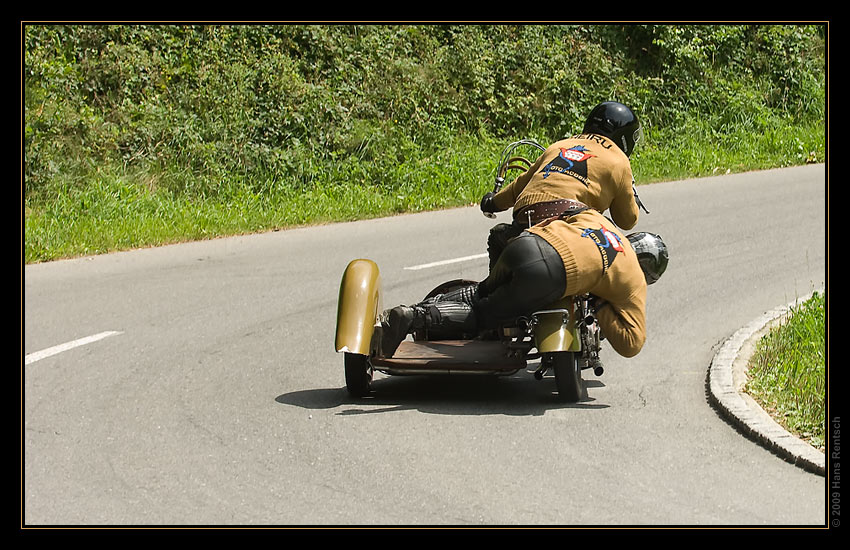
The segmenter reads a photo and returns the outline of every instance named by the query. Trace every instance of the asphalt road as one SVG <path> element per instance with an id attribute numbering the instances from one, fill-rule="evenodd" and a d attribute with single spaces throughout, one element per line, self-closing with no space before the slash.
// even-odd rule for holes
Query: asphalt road
<path id="1" fill-rule="evenodd" d="M 643 214 L 637 229 L 661 233 L 671 250 L 670 269 L 648 294 L 648 342 L 639 356 L 627 360 L 604 348 L 605 375 L 588 375 L 588 400 L 570 406 L 557 401 L 553 379 L 538 381 L 524 371 L 506 379 L 383 377 L 374 382 L 375 397 L 357 401 L 346 396 L 341 356 L 332 349 L 339 279 L 348 261 L 362 256 L 376 260 L 382 271 L 386 306 L 417 301 L 439 282 L 459 277 L 480 279 L 486 271 L 485 257 L 414 270 L 405 267 L 482 254 L 491 224 L 475 207 L 276 232 L 36 265 L 25 267 L 22 370 L 23 524 L 29 527 L 60 525 L 576 525 L 629 526 L 728 525 L 758 526 L 826 524 L 826 478 L 801 470 L 742 436 L 708 404 L 705 377 L 714 353 L 726 338 L 758 316 L 826 283 L 826 177 L 823 164 L 804 167 L 641 186 L 640 195 L 652 214 Z M 45 356 L 30 355 L 93 335 L 103 338 Z"/>

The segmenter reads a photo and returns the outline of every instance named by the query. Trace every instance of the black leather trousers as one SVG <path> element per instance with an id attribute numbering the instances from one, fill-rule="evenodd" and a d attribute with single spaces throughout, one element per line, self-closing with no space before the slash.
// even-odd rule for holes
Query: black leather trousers
<path id="1" fill-rule="evenodd" d="M 562 261 L 556 250 L 542 238 L 523 230 L 519 235 L 509 241 L 493 266 L 488 277 L 479 284 L 454 290 L 434 297 L 417 305 L 430 313 L 428 327 L 445 327 L 450 334 L 458 327 L 464 327 L 466 333 L 495 328 L 502 324 L 509 324 L 517 318 L 548 307 L 565 294 L 566 276 Z"/>
<path id="2" fill-rule="evenodd" d="M 551 245 L 542 238 L 524 230 L 520 235 L 509 242 L 491 270 L 489 276 L 479 284 L 477 300 L 472 304 L 481 328 L 491 328 L 499 324 L 547 307 L 563 296 L 566 288 L 566 278 L 564 266 L 559 254 Z"/>

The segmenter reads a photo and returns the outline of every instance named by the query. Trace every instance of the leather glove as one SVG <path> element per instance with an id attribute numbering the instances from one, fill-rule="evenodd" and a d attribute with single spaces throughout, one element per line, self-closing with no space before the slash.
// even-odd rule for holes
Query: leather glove
<path id="1" fill-rule="evenodd" d="M 492 191 L 484 195 L 481 201 L 480 206 L 481 211 L 485 213 L 495 213 L 495 207 L 493 199 L 495 195 Z"/>

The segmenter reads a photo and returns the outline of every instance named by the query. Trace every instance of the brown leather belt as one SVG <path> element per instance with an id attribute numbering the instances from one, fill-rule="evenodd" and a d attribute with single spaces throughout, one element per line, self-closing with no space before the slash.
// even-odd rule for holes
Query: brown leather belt
<path id="1" fill-rule="evenodd" d="M 513 217 L 516 223 L 525 226 L 532 226 L 550 218 L 557 217 L 568 217 L 579 213 L 590 208 L 580 201 L 569 199 L 561 199 L 528 205 L 514 211 Z"/>

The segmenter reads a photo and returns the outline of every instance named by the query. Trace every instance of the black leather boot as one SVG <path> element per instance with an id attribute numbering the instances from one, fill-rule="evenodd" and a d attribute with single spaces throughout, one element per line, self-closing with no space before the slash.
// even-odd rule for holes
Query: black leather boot
<path id="1" fill-rule="evenodd" d="M 414 306 L 398 306 L 384 312 L 381 323 L 382 329 L 382 355 L 388 359 L 393 356 L 401 343 L 407 335 L 419 330 L 422 339 L 430 340 L 470 339 L 476 337 L 478 325 L 472 306 L 462 301 L 440 301 L 418 304 Z"/>
<path id="2" fill-rule="evenodd" d="M 383 356 L 388 358 L 393 356 L 401 342 L 415 329 L 414 325 L 417 317 L 417 308 L 408 306 L 401 305 L 384 312 L 381 320 L 382 334 L 381 346 Z M 419 326 L 424 326 L 424 312 L 420 310 L 418 316 L 420 320 Z"/>

